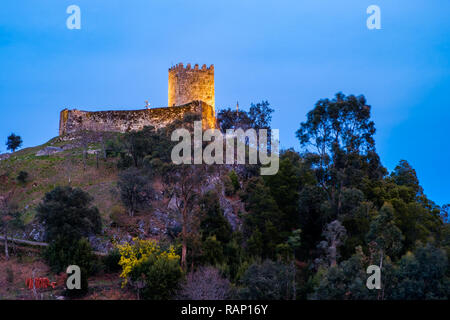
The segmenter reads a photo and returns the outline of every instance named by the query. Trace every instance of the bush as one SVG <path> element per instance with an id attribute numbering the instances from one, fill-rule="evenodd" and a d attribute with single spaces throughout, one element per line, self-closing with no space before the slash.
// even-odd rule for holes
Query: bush
<path id="1" fill-rule="evenodd" d="M 72 265 L 77 265 L 81 268 L 84 267 L 89 274 L 94 270 L 94 261 L 96 258 L 94 255 L 88 240 L 85 238 L 75 241 L 71 241 L 66 238 L 61 237 L 51 242 L 44 252 L 44 256 L 46 260 L 53 272 L 58 273 L 66 271 L 67 266 Z"/>
<path id="2" fill-rule="evenodd" d="M 27 182 L 29 174 L 25 171 L 20 171 L 16 179 L 21 183 L 23 183 L 23 184 Z"/>
<path id="3" fill-rule="evenodd" d="M 122 268 L 121 276 L 124 280 L 121 286 L 125 286 L 127 283 L 136 289 L 140 299 L 159 300 L 166 300 L 173 297 L 178 288 L 179 281 L 183 274 L 179 262 L 181 257 L 175 253 L 175 249 L 171 247 L 167 250 L 163 251 L 156 242 L 151 240 L 142 240 L 134 239 L 135 243 L 132 245 L 127 243 L 118 247 L 120 252 L 121 257 L 119 263 Z"/>
<path id="4" fill-rule="evenodd" d="M 110 226 L 113 227 L 123 227 L 125 224 L 125 210 L 120 206 L 116 205 L 112 207 L 110 215 L 109 214 L 110 220 Z"/>
<path id="5" fill-rule="evenodd" d="M 233 170 L 229 173 L 229 177 L 232 183 L 232 184 L 234 191 L 235 192 L 240 189 L 240 185 L 239 181 L 238 176 L 234 170 Z"/>
<path id="6" fill-rule="evenodd" d="M 83 238 L 77 241 L 70 241 L 64 238 L 59 238 L 56 240 L 52 241 L 45 251 L 44 256 L 50 266 L 52 271 L 56 273 L 65 272 L 69 265 L 76 265 L 80 267 L 81 271 L 81 289 L 66 290 L 66 295 L 71 296 L 79 296 L 88 292 L 88 277 L 95 272 L 96 263 L 96 258 L 87 239 Z"/>
<path id="7" fill-rule="evenodd" d="M 13 284 L 14 280 L 14 273 L 11 267 L 11 266 L 8 265 L 6 269 L 6 280 L 9 284 Z"/>
<path id="8" fill-rule="evenodd" d="M 236 191 L 240 189 L 240 185 L 237 174 L 233 169 L 229 174 L 224 176 L 222 180 L 223 181 L 225 194 L 226 196 L 230 196 L 235 195 Z"/>
<path id="9" fill-rule="evenodd" d="M 186 278 L 186 279 L 177 295 L 177 298 L 183 300 L 226 300 L 229 296 L 231 286 L 229 281 L 221 276 L 218 269 L 211 267 L 202 267 L 194 272 L 189 273 Z"/>
<path id="10" fill-rule="evenodd" d="M 234 193 L 234 188 L 231 180 L 229 176 L 227 175 L 222 178 L 222 180 L 224 185 L 224 189 L 225 195 L 229 197 L 233 195 Z"/>
<path id="11" fill-rule="evenodd" d="M 107 256 L 103 258 L 103 263 L 106 272 L 111 273 L 120 271 L 121 267 L 120 268 L 119 262 L 121 257 L 119 249 L 114 249 L 109 252 Z"/>

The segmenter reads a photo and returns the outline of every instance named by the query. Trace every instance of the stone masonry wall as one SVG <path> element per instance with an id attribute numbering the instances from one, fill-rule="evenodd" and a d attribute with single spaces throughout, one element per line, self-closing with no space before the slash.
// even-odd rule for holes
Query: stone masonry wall
<path id="1" fill-rule="evenodd" d="M 200 70 L 197 64 L 192 69 L 190 64 L 187 64 L 186 68 L 184 68 L 183 63 L 181 63 L 169 69 L 168 94 L 168 106 L 170 107 L 182 105 L 197 100 L 203 101 L 215 109 L 214 69 L 213 64 L 208 68 L 204 64 Z"/>
<path id="2" fill-rule="evenodd" d="M 202 114 L 203 128 L 215 128 L 215 115 L 213 107 L 201 101 L 193 101 L 184 105 L 168 108 L 158 108 L 137 110 L 109 111 L 99 111 L 93 112 L 65 109 L 60 112 L 60 123 L 59 134 L 62 135 L 82 130 L 97 131 L 126 132 L 143 129 L 144 126 L 151 125 L 157 128 L 163 127 L 177 119 L 182 119 L 185 113 L 198 113 Z"/>

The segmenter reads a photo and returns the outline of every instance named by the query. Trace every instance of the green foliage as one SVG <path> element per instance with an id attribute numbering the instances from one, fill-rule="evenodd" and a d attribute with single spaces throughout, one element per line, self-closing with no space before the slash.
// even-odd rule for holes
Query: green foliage
<path id="1" fill-rule="evenodd" d="M 23 142 L 20 136 L 17 135 L 13 133 L 11 133 L 10 137 L 9 135 L 6 142 L 7 150 L 12 150 L 10 151 L 15 152 L 21 146 Z"/>
<path id="2" fill-rule="evenodd" d="M 224 177 L 223 175 L 222 181 L 224 185 L 224 191 L 225 195 L 229 197 L 235 194 L 235 190 L 231 179 L 229 176 L 230 175 L 225 175 Z"/>
<path id="3" fill-rule="evenodd" d="M 176 255 L 172 247 L 167 251 L 162 250 L 154 241 L 139 240 L 135 239 L 135 245 L 126 244 L 119 247 L 121 255 L 121 259 L 119 263 L 123 269 L 121 277 L 125 279 L 124 285 L 129 281 L 138 291 L 138 298 L 152 300 L 164 300 L 171 299 L 175 294 L 178 289 L 179 283 L 183 275 L 180 265 L 180 257 Z"/>
<path id="4" fill-rule="evenodd" d="M 361 300 L 376 299 L 378 293 L 374 290 L 369 290 L 366 286 L 367 275 L 365 272 L 365 256 L 360 252 L 351 257 L 350 259 L 342 262 L 339 265 L 331 267 L 328 269 L 319 269 L 318 273 L 313 281 L 316 285 L 314 292 L 310 298 L 316 300 Z"/>
<path id="5" fill-rule="evenodd" d="M 430 243 L 425 246 L 419 246 L 413 254 L 409 253 L 402 257 L 396 274 L 395 286 L 391 283 L 387 283 L 391 291 L 391 295 L 387 297 L 392 299 L 411 300 L 448 299 L 450 295 L 450 280 L 448 277 L 448 258 L 445 251 L 436 247 Z"/>
<path id="6" fill-rule="evenodd" d="M 234 193 L 240 189 L 240 185 L 238 176 L 234 170 L 231 170 L 228 175 L 229 177 L 230 178 Z"/>
<path id="7" fill-rule="evenodd" d="M 241 193 L 241 197 L 244 201 L 247 214 L 244 217 L 244 234 L 248 240 L 249 251 L 254 255 L 258 255 L 269 258 L 275 256 L 275 249 L 276 245 L 283 242 L 283 238 L 280 234 L 281 228 L 281 220 L 280 222 L 281 213 L 275 201 L 270 193 L 270 189 L 265 185 L 263 180 L 259 177 L 250 179 L 247 184 L 245 190 Z"/>
<path id="8" fill-rule="evenodd" d="M 209 236 L 203 241 L 202 246 L 202 260 L 207 264 L 214 265 L 218 265 L 224 262 L 225 258 L 224 255 L 224 251 L 223 244 L 219 241 L 217 239 L 215 235 L 211 236 Z"/>
<path id="9" fill-rule="evenodd" d="M 148 176 L 143 173 L 143 171 L 136 168 L 129 168 L 119 174 L 119 179 L 117 183 L 119 194 L 123 204 L 127 208 L 128 212 L 131 217 L 140 209 L 142 209 L 149 205 L 151 199 L 153 195 L 153 190 L 150 183 Z"/>
<path id="10" fill-rule="evenodd" d="M 51 242 L 44 252 L 44 257 L 54 273 L 64 272 L 69 265 L 78 265 L 80 268 L 84 268 L 88 275 L 96 271 L 93 269 L 95 257 L 92 250 L 91 246 L 86 238 L 81 238 L 78 240 L 68 240 L 67 238 L 59 237 Z"/>
<path id="11" fill-rule="evenodd" d="M 270 194 L 276 202 L 279 209 L 282 215 L 280 218 L 282 224 L 280 228 L 282 232 L 289 233 L 294 228 L 299 227 L 299 193 L 303 181 L 301 175 L 305 171 L 299 155 L 291 150 L 282 152 L 280 156 L 279 172 L 275 175 L 264 176 L 264 180 L 266 184 L 270 189 Z"/>
<path id="12" fill-rule="evenodd" d="M 37 218 L 45 227 L 45 237 L 46 241 L 53 241 L 57 239 L 67 239 L 67 241 L 78 241 L 82 236 L 87 236 L 92 233 L 100 233 L 102 224 L 99 211 L 96 207 L 92 207 L 91 203 L 93 199 L 89 194 L 80 189 L 68 187 L 57 187 L 53 190 L 45 195 L 42 202 L 37 206 Z"/>
<path id="13" fill-rule="evenodd" d="M 386 254 L 392 258 L 396 256 L 400 251 L 402 244 L 403 235 L 394 222 L 393 209 L 392 205 L 386 203 L 381 209 L 379 214 L 371 223 L 369 232 L 367 236 L 368 241 L 374 241 L 376 245 L 378 250 L 380 250 L 381 254 Z"/>
<path id="14" fill-rule="evenodd" d="M 103 258 L 103 264 L 105 268 L 105 271 L 109 273 L 117 272 L 121 270 L 121 265 L 120 267 L 119 262 L 121 257 L 120 252 L 118 249 L 114 249 L 110 251 L 109 251 L 107 255 Z"/>
<path id="15" fill-rule="evenodd" d="M 220 206 L 219 197 L 217 193 L 212 191 L 209 191 L 203 195 L 199 202 L 199 207 L 201 220 L 200 227 L 203 239 L 205 239 L 208 237 L 215 236 L 217 240 L 223 243 L 228 243 L 231 239 L 232 230 L 230 225 L 227 219 L 225 218 L 224 213 Z"/>
<path id="16" fill-rule="evenodd" d="M 27 182 L 28 178 L 28 172 L 24 171 L 20 171 L 16 179 L 17 179 L 17 181 L 23 184 L 25 184 Z"/>

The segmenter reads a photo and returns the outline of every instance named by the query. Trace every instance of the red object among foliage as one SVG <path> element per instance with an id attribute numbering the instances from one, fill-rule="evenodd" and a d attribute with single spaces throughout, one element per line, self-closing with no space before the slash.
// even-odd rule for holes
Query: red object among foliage
<path id="1" fill-rule="evenodd" d="M 37 289 L 44 288 L 44 289 L 49 287 L 50 286 L 54 289 L 56 285 L 56 282 L 50 282 L 48 278 L 38 278 L 32 279 L 34 278 L 28 278 L 26 281 L 26 286 L 30 289 L 36 288 Z"/>

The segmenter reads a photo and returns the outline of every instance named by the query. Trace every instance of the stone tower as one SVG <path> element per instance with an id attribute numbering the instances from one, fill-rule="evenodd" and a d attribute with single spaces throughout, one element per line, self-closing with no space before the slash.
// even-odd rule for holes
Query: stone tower
<path id="1" fill-rule="evenodd" d="M 168 88 L 168 106 L 170 107 L 183 105 L 196 100 L 202 101 L 211 106 L 215 113 L 215 100 L 214 77 L 214 64 L 207 68 L 205 63 L 200 70 L 198 64 L 191 68 L 191 64 L 187 64 L 186 69 L 183 65 L 183 63 L 180 63 L 169 69 Z"/>

